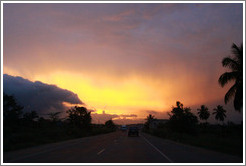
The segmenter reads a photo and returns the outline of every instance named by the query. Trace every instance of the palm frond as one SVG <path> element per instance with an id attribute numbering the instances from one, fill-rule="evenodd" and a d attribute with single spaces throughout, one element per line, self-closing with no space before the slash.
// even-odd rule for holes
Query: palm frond
<path id="1" fill-rule="evenodd" d="M 234 71 L 235 71 L 239 70 L 240 64 L 239 66 L 238 62 L 230 57 L 225 57 L 222 61 L 222 66 L 224 67 L 228 67 Z"/>
<path id="2" fill-rule="evenodd" d="M 237 78 L 238 74 L 238 72 L 225 72 L 225 73 L 221 75 L 218 81 L 221 86 L 224 87 L 224 85 L 226 85 L 229 81 L 234 80 Z"/>
<path id="3" fill-rule="evenodd" d="M 243 48 L 241 44 L 241 47 L 239 47 L 235 44 L 233 42 L 231 49 L 232 53 L 235 55 L 237 59 L 241 59 L 239 58 L 241 57 L 243 53 Z"/>
<path id="4" fill-rule="evenodd" d="M 234 84 L 228 91 L 225 96 L 224 99 L 225 104 L 227 104 L 231 98 L 235 96 L 237 86 L 236 88 L 236 84 Z"/>
<path id="5" fill-rule="evenodd" d="M 240 111 L 241 108 L 243 104 L 243 59 L 243 43 L 238 47 L 237 45 L 233 43 L 231 47 L 231 51 L 233 55 L 233 57 L 225 57 L 222 61 L 222 63 L 223 67 L 227 67 L 231 69 L 232 72 L 227 72 L 221 75 L 218 81 L 221 86 L 223 87 L 229 82 L 233 80 L 235 80 L 235 83 L 229 90 L 226 94 L 224 100 L 226 104 L 227 104 L 232 97 L 234 97 L 234 108 L 239 111 Z M 221 108 L 217 107 L 218 110 L 221 110 L 219 109 Z"/>
<path id="6" fill-rule="evenodd" d="M 240 110 L 243 105 L 243 87 L 241 84 L 241 86 L 237 88 L 236 93 L 235 91 L 234 106 L 235 110 L 240 111 Z"/>

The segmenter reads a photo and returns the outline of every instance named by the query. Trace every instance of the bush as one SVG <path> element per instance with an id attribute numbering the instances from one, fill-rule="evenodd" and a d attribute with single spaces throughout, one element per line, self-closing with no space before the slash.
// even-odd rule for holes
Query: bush
<path id="1" fill-rule="evenodd" d="M 109 120 L 105 122 L 105 126 L 109 129 L 114 130 L 116 129 L 116 126 L 112 120 Z"/>

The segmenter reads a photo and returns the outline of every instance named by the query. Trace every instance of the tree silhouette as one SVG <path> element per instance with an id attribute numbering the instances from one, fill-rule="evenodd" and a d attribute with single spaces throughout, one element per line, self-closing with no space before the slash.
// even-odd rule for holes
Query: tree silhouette
<path id="1" fill-rule="evenodd" d="M 21 115 L 22 115 L 22 109 L 25 108 L 17 104 L 15 99 L 14 96 L 6 95 L 8 94 L 3 93 L 3 119 L 5 124 L 7 124 L 14 125 L 19 123 Z"/>
<path id="2" fill-rule="evenodd" d="M 29 128 L 32 127 L 36 127 L 38 126 L 38 119 L 39 117 L 36 111 L 30 111 L 32 112 L 27 112 L 23 114 L 22 123 L 23 125 Z M 35 121 L 36 119 L 37 121 Z"/>
<path id="3" fill-rule="evenodd" d="M 156 118 L 152 115 L 150 114 L 149 114 L 146 119 L 147 120 L 145 124 L 144 125 L 145 129 L 149 130 L 151 122 Z"/>
<path id="4" fill-rule="evenodd" d="M 184 111 L 183 104 L 179 101 L 177 101 L 176 104 L 177 107 L 173 107 L 173 108 L 171 112 L 173 114 L 173 119 L 174 118 L 179 118 L 183 115 Z M 171 118 L 172 116 L 171 114 L 170 114 L 169 115 Z"/>
<path id="5" fill-rule="evenodd" d="M 224 87 L 227 83 L 231 81 L 235 81 L 235 82 L 231 88 L 229 89 L 224 98 L 224 101 L 226 105 L 234 96 L 234 106 L 235 110 L 240 111 L 241 108 L 243 104 L 243 47 L 242 43 L 240 47 L 239 47 L 233 43 L 231 49 L 233 56 L 234 57 L 225 57 L 222 61 L 223 68 L 224 67 L 230 68 L 231 72 L 226 72 L 221 75 L 218 81 L 221 86 Z"/>
<path id="6" fill-rule="evenodd" d="M 105 125 L 107 128 L 114 129 L 116 128 L 116 126 L 112 120 L 109 120 L 105 122 Z"/>
<path id="7" fill-rule="evenodd" d="M 57 122 L 59 119 L 59 114 L 62 112 L 53 112 L 46 114 L 48 115 L 50 120 L 53 122 Z"/>
<path id="8" fill-rule="evenodd" d="M 156 118 L 152 115 L 150 114 L 148 115 L 146 120 L 150 122 Z"/>
<path id="9" fill-rule="evenodd" d="M 196 116 L 192 113 L 191 114 L 191 109 L 187 107 L 184 108 L 182 103 L 178 101 L 176 103 L 176 107 L 173 107 L 173 108 L 170 114 L 169 113 L 170 118 L 169 119 L 168 124 L 173 131 L 182 132 L 184 132 L 192 134 L 195 132 L 195 127 L 198 121 Z"/>
<path id="10" fill-rule="evenodd" d="M 89 129 L 91 125 L 91 120 L 92 120 L 91 116 L 91 112 L 89 112 L 88 113 L 87 108 L 83 107 L 79 107 L 75 106 L 76 107 L 72 108 L 66 112 L 70 115 L 68 115 L 68 120 L 71 122 L 69 123 L 79 128 Z"/>
<path id="11" fill-rule="evenodd" d="M 209 119 L 210 114 L 207 107 L 205 105 L 201 105 L 201 108 L 199 109 L 197 109 L 200 120 L 205 120 L 207 122 L 208 117 Z"/>
<path id="12" fill-rule="evenodd" d="M 23 114 L 23 119 L 30 122 L 35 121 L 33 120 L 39 117 L 36 111 L 30 111 L 32 112 L 27 112 Z"/>
<path id="13" fill-rule="evenodd" d="M 223 122 L 226 116 L 225 112 L 226 114 L 226 110 L 222 107 L 224 106 L 218 105 L 217 107 L 212 110 L 214 110 L 213 114 L 215 114 L 215 118 L 218 122 L 218 120 Z"/>

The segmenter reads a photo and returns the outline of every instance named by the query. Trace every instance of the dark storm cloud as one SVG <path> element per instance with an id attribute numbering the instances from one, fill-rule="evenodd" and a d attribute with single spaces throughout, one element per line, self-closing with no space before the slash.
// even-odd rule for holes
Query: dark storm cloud
<path id="1" fill-rule="evenodd" d="M 32 82 L 28 80 L 21 77 L 16 77 L 5 74 L 3 76 L 3 92 L 9 95 L 14 95 L 17 100 L 18 103 L 25 107 L 24 109 L 25 111 L 29 111 L 33 110 L 37 111 L 40 115 L 45 114 L 49 112 L 59 111 L 64 112 L 67 108 L 67 107 L 63 105 L 63 101 L 71 104 L 83 104 L 76 94 L 70 91 L 63 89 L 60 88 L 54 85 L 49 85 L 38 81 L 34 82 Z"/>

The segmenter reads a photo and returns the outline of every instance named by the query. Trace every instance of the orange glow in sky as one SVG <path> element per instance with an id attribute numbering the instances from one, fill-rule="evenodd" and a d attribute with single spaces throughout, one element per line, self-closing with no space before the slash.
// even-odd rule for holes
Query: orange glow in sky
<path id="1" fill-rule="evenodd" d="M 170 111 L 172 106 L 174 105 L 177 100 L 183 101 L 185 104 L 190 106 L 198 104 L 202 102 L 210 102 L 217 99 L 218 95 L 215 93 L 211 93 L 213 89 L 209 92 L 206 92 L 206 89 L 201 89 L 205 86 L 203 82 L 207 82 L 201 77 L 188 82 L 189 78 L 185 77 L 176 79 L 172 78 L 172 82 L 167 78 L 163 80 L 137 76 L 132 75 L 123 79 L 104 75 L 89 75 L 72 72 L 63 71 L 42 75 L 37 75 L 30 79 L 34 81 L 38 80 L 50 84 L 54 84 L 61 88 L 69 90 L 77 94 L 82 101 L 86 104 L 88 108 L 96 109 L 98 114 L 104 112 L 111 114 L 136 114 L 140 118 L 144 118 L 150 113 L 145 111 L 153 111 L 162 112 L 162 118 L 167 116 L 166 112 Z"/>
<path id="2" fill-rule="evenodd" d="M 171 110 L 176 101 L 180 101 L 186 106 L 196 110 L 200 105 L 205 104 L 212 110 L 217 104 L 224 105 L 223 98 L 229 86 L 221 88 L 218 83 L 218 77 L 226 71 L 221 64 L 222 59 L 230 54 L 230 48 L 233 43 L 240 44 L 243 39 L 243 8 L 242 4 L 164 4 L 82 4 L 5 4 L 3 17 L 4 25 L 3 37 L 4 46 L 3 65 L 4 73 L 14 76 L 19 76 L 32 81 L 40 81 L 46 84 L 52 84 L 77 94 L 79 98 L 88 108 L 98 110 L 93 114 L 115 114 L 130 118 L 144 118 L 150 113 L 155 113 L 156 118 L 167 118 L 167 112 Z"/>
<path id="3" fill-rule="evenodd" d="M 111 114 L 122 114 L 137 113 L 142 110 L 160 110 L 167 109 L 171 106 L 165 104 L 161 97 L 162 95 L 158 88 L 149 86 L 143 82 L 146 82 L 137 78 L 130 78 L 126 80 L 121 82 L 113 81 L 112 79 L 98 80 L 95 78 L 91 77 L 81 74 L 77 74 L 65 72 L 57 72 L 49 75 L 41 76 L 36 76 L 34 80 L 41 80 L 49 84 L 54 84 L 64 89 L 70 90 L 76 93 L 82 101 L 86 103 L 87 106 L 96 108 L 99 114 L 104 110 Z M 168 96 L 168 90 L 166 94 Z"/>

